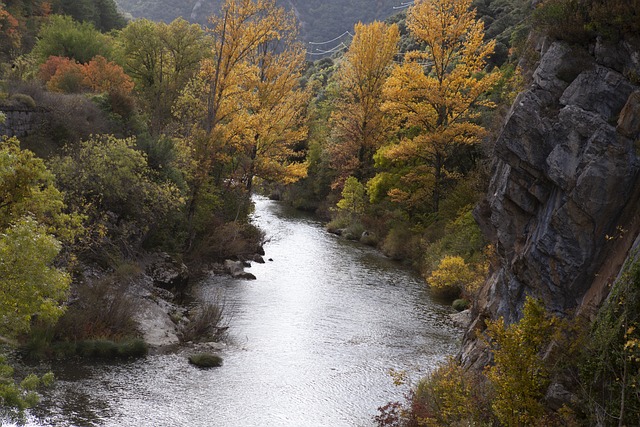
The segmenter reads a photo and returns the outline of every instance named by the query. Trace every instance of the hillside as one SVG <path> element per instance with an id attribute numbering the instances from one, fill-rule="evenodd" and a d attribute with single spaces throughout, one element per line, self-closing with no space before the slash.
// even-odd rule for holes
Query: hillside
<path id="1" fill-rule="evenodd" d="M 401 0 L 378 0 L 374 1 L 362 0 L 288 0 L 281 2 L 295 10 L 302 27 L 302 36 L 304 40 L 316 42 L 329 40 L 347 31 L 352 31 L 354 24 L 359 21 L 368 22 L 376 19 L 383 20 L 396 12 L 395 7 L 401 5 Z M 170 21 L 180 16 L 198 23 L 205 23 L 208 17 L 220 8 L 220 0 L 205 2 L 201 0 L 187 0 L 180 2 L 176 2 L 169 0 L 116 0 L 121 9 L 135 18 L 143 17 L 161 21 Z"/>

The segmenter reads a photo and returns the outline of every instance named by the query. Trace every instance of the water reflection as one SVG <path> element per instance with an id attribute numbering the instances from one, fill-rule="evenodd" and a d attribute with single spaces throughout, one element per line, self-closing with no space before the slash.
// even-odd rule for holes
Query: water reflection
<path id="1" fill-rule="evenodd" d="M 400 399 L 404 390 L 394 387 L 388 372 L 390 368 L 405 370 L 416 380 L 446 355 L 455 352 L 460 332 L 446 319 L 449 308 L 432 301 L 420 278 L 369 248 L 339 239 L 326 233 L 313 218 L 288 211 L 277 203 L 257 197 L 255 222 L 267 232 L 270 241 L 265 248 L 272 261 L 250 267 L 258 279 L 253 282 L 214 277 L 200 285 L 197 291 L 201 299 L 211 299 L 223 292 L 231 319 L 229 346 L 221 353 L 225 360 L 223 368 L 204 371 L 188 365 L 183 354 L 157 355 L 126 365 L 87 365 L 85 371 L 71 375 L 66 367 L 59 367 L 57 386 L 37 413 L 36 425 L 171 426 L 369 426 L 378 406 L 388 401 Z"/>

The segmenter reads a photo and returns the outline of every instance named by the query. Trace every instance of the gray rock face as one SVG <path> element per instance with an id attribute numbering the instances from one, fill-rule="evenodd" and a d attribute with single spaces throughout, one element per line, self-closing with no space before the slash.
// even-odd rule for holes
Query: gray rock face
<path id="1" fill-rule="evenodd" d="M 527 294 L 541 298 L 549 309 L 559 312 L 578 308 L 607 257 L 604 247 L 619 226 L 625 228 L 622 215 L 636 189 L 640 162 L 634 144 L 640 134 L 640 94 L 638 86 L 626 76 L 640 75 L 637 53 L 632 54 L 628 43 L 623 42 L 606 50 L 601 46 L 592 49 L 594 56 L 579 48 L 557 41 L 546 50 L 534 75 L 532 85 L 515 100 L 495 147 L 494 171 L 487 195 L 474 214 L 485 234 L 494 242 L 502 265 L 488 279 L 473 310 L 473 320 L 462 350 L 462 361 L 471 366 L 485 356 L 475 340 L 475 329 L 483 328 L 485 318 L 504 317 L 507 322 L 518 321 Z"/>

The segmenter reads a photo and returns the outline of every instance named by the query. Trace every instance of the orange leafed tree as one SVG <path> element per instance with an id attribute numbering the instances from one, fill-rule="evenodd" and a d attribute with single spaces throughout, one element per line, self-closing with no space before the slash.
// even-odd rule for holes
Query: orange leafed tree
<path id="1" fill-rule="evenodd" d="M 128 95 L 133 91 L 134 84 L 131 78 L 126 74 L 121 66 L 113 62 L 109 62 L 106 58 L 98 55 L 89 62 L 83 66 L 83 73 L 84 75 L 83 84 L 93 91 L 99 93 L 119 93 L 124 95 Z"/>
<path id="2" fill-rule="evenodd" d="M 70 93 L 77 93 L 82 91 L 84 87 L 84 71 L 83 66 L 74 60 L 63 57 L 50 57 L 49 61 L 46 62 L 40 70 L 40 75 L 47 81 L 46 86 L 48 90 L 55 92 Z M 46 80 L 48 73 L 54 71 L 48 80 Z"/>
<path id="3" fill-rule="evenodd" d="M 354 38 L 338 70 L 337 79 L 341 96 L 331 117 L 332 141 L 329 150 L 332 164 L 338 172 L 338 177 L 333 186 L 341 187 L 348 176 L 353 175 L 362 180 L 373 177 L 373 155 L 383 144 L 390 129 L 390 123 L 381 111 L 383 87 L 390 72 L 397 49 L 399 38 L 399 30 L 395 24 L 390 26 L 380 22 L 368 24 L 356 23 Z"/>
<path id="4" fill-rule="evenodd" d="M 408 12 L 407 25 L 412 35 L 426 46 L 424 50 L 408 52 L 402 65 L 395 67 L 385 86 L 384 93 L 386 100 L 383 108 L 394 117 L 397 122 L 413 129 L 395 145 L 383 148 L 382 155 L 389 160 L 403 167 L 410 165 L 426 165 L 432 170 L 433 178 L 432 203 L 431 209 L 437 213 L 441 197 L 442 185 L 448 173 L 444 165 L 457 145 L 478 143 L 485 130 L 473 120 L 479 116 L 479 107 L 492 107 L 491 103 L 482 97 L 496 84 L 499 77 L 498 72 L 485 73 L 486 60 L 493 51 L 495 42 L 484 42 L 484 24 L 475 18 L 475 10 L 470 9 L 472 0 L 417 0 Z"/>

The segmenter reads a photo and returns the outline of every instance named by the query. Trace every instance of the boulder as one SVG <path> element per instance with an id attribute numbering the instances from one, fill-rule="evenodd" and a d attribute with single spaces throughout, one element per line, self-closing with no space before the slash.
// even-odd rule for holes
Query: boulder
<path id="1" fill-rule="evenodd" d="M 150 256 L 149 260 L 147 261 L 145 271 L 148 276 L 152 278 L 154 286 L 174 292 L 180 293 L 187 288 L 189 280 L 189 271 L 185 264 L 178 261 L 166 253 L 157 253 Z"/>
<path id="2" fill-rule="evenodd" d="M 251 273 L 244 271 L 244 265 L 242 261 L 225 260 L 224 265 L 226 272 L 234 278 L 239 279 L 250 280 L 254 280 L 257 278 Z"/>

